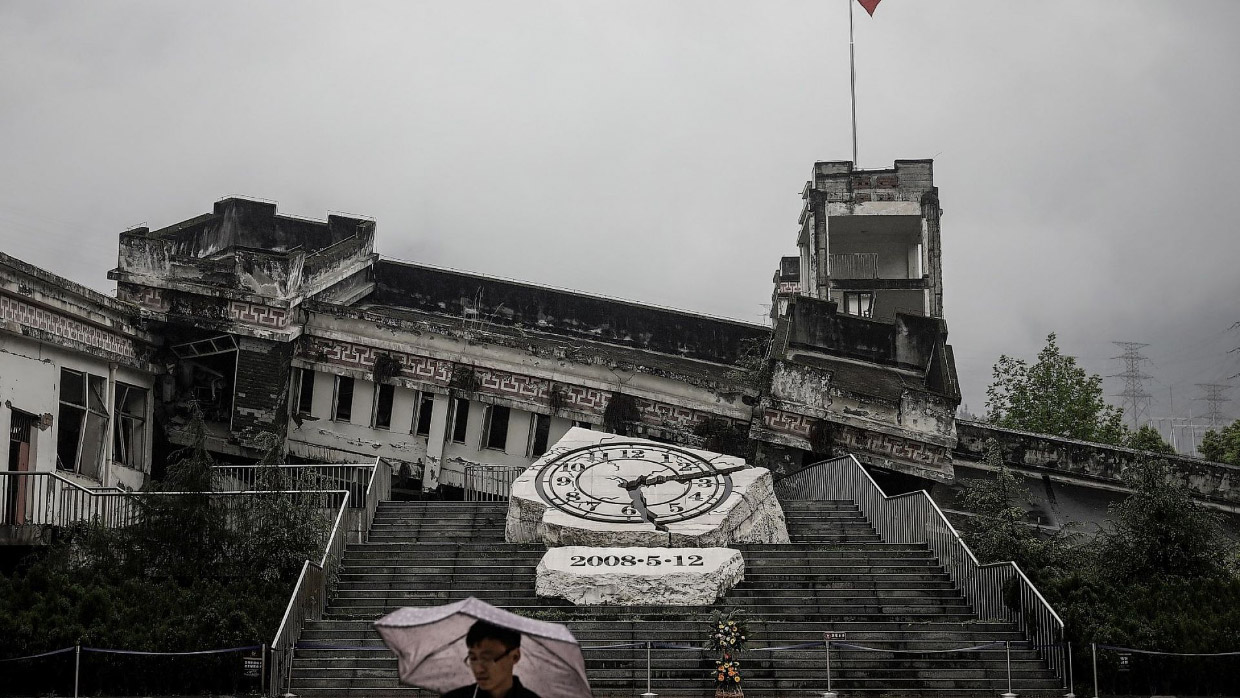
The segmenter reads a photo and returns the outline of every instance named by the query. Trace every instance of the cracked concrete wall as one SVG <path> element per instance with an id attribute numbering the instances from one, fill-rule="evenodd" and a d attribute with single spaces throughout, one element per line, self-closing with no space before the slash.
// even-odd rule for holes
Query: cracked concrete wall
<path id="1" fill-rule="evenodd" d="M 1077 479 L 1084 483 L 1093 482 L 1110 488 L 1123 487 L 1123 474 L 1145 459 L 1165 459 L 1172 465 L 1179 479 L 1196 495 L 1207 500 L 1240 508 L 1240 467 L 1180 456 L 1165 456 L 1105 445 L 1001 428 L 977 422 L 957 421 L 958 442 L 955 451 L 956 459 L 983 464 L 986 453 L 986 441 L 993 438 L 998 442 L 1005 462 L 1010 466 L 1027 472 Z"/>

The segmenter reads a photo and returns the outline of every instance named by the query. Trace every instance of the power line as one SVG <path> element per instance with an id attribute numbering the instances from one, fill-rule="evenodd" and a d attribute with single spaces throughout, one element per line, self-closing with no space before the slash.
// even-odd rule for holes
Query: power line
<path id="1" fill-rule="evenodd" d="M 1144 381 L 1153 377 L 1141 372 L 1141 365 L 1150 361 L 1140 353 L 1140 349 L 1149 345 L 1145 343 L 1113 341 L 1112 343 L 1120 347 L 1124 353 L 1119 356 L 1111 357 L 1112 360 L 1123 360 L 1125 368 L 1122 372 L 1108 376 L 1110 378 L 1122 378 L 1124 382 L 1124 390 L 1114 396 L 1122 398 L 1122 405 L 1129 407 L 1129 413 L 1132 417 L 1134 429 L 1138 427 L 1143 415 L 1148 418 L 1148 411 L 1152 395 L 1144 389 Z"/>

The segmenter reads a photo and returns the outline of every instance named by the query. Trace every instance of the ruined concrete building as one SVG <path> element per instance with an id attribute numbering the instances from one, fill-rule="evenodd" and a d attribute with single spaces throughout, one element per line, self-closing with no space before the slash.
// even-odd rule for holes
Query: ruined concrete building
<path id="1" fill-rule="evenodd" d="M 797 227 L 788 233 L 799 254 L 778 260 L 770 327 L 383 258 L 375 253 L 375 221 L 341 214 L 315 221 L 281 214 L 273 203 L 238 198 L 219 200 L 210 212 L 158 230 L 139 228 L 120 233 L 116 301 L 6 257 L 0 257 L 0 426 L 9 426 L 8 467 L 56 470 L 90 483 L 140 486 L 148 473 L 155 426 L 175 445 L 190 445 L 193 414 L 204 416 L 208 448 L 225 458 L 252 461 L 272 445 L 271 433 L 296 462 L 358 462 L 381 457 L 401 466 L 405 488 L 456 496 L 470 473 L 529 465 L 573 425 L 739 454 L 784 474 L 834 454 L 852 453 L 896 489 L 926 488 L 946 503 L 960 475 L 980 476 L 986 439 L 999 440 L 1009 465 L 1042 480 L 1047 522 L 1054 524 L 1079 490 L 1122 492 L 1121 473 L 1140 453 L 955 421 L 960 392 L 944 319 L 939 200 L 930 160 L 899 160 L 890 169 L 858 170 L 849 162 L 815 162 Z M 1225 466 L 1178 458 L 1185 479 L 1202 498 L 1225 510 L 1240 504 Z M 1106 502 L 1085 496 L 1083 508 L 1104 513 Z"/>
<path id="2" fill-rule="evenodd" d="M 153 404 L 151 395 L 156 368 L 149 362 L 160 340 L 149 331 L 139 328 L 132 307 L 0 252 L 0 428 L 8 437 L 0 442 L 0 470 L 9 473 L 60 473 L 69 482 L 85 487 L 142 487 L 151 468 Z M 22 524 L 32 512 L 23 511 L 29 490 L 39 486 L 31 476 L 7 475 L 0 478 L 0 526 Z"/>
<path id="3" fill-rule="evenodd" d="M 406 464 L 424 488 L 461 487 L 469 465 L 527 465 L 573 425 L 741 452 L 753 445 L 757 460 L 784 471 L 844 449 L 880 467 L 941 480 L 952 479 L 953 417 L 959 394 L 941 313 L 937 198 L 928 161 L 899 161 L 894 170 L 854 172 L 849 163 L 818 163 L 806 188 L 799 261 L 791 279 L 778 279 L 774 333 L 766 327 L 381 258 L 373 252 L 375 222 L 341 215 L 317 222 L 280 214 L 274 204 L 235 198 L 217 202 L 212 212 L 159 230 L 137 229 L 120 234 L 119 266 L 111 273 L 121 299 L 135 303 L 166 344 L 161 360 L 174 380 L 168 407 L 170 438 L 185 444 L 189 404 L 203 409 L 213 451 L 255 458 L 263 431 L 283 434 L 292 456 L 315 462 L 381 457 Z"/>

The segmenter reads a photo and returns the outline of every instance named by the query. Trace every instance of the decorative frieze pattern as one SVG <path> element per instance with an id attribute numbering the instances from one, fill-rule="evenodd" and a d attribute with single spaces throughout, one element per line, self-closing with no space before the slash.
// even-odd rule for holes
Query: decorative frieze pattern
<path id="1" fill-rule="evenodd" d="M 23 326 L 42 331 L 54 336 L 96 348 L 129 358 L 137 358 L 137 352 L 133 341 L 119 335 L 49 310 L 6 296 L 0 296 L 0 321 L 11 321 Z"/>
<path id="2" fill-rule="evenodd" d="M 545 379 L 486 368 L 475 368 L 475 374 L 480 381 L 480 391 L 508 396 L 521 400 L 545 405 L 550 403 L 551 381 Z"/>
<path id="3" fill-rule="evenodd" d="M 884 456 L 895 460 L 930 466 L 951 464 L 950 452 L 945 448 L 921 442 L 890 435 L 838 425 L 834 425 L 833 435 L 834 445 L 843 449 L 861 451 Z"/>
<path id="4" fill-rule="evenodd" d="M 765 409 L 763 415 L 763 422 L 766 427 L 774 431 L 785 433 L 802 438 L 809 438 L 816 419 L 808 416 L 774 409 Z"/>
<path id="5" fill-rule="evenodd" d="M 230 301 L 229 306 L 229 315 L 235 321 L 247 324 L 276 329 L 284 329 L 288 327 L 289 321 L 289 312 L 283 309 L 266 306 L 261 304 L 238 301 Z"/>

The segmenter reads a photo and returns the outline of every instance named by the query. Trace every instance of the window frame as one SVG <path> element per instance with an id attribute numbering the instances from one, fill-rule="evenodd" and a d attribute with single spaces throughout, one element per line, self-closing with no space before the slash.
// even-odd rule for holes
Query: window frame
<path id="1" fill-rule="evenodd" d="M 331 420 L 340 422 L 351 423 L 352 407 L 352 403 L 356 388 L 356 380 L 350 376 L 335 375 L 331 415 Z M 341 389 L 345 382 L 348 381 L 348 403 L 342 419 L 340 413 L 341 401 Z"/>
<path id="2" fill-rule="evenodd" d="M 503 405 L 488 405 L 487 407 L 480 447 L 486 450 L 497 450 L 506 453 L 508 435 L 510 428 L 512 413 L 511 408 Z M 496 433 L 496 416 L 502 410 L 502 431 L 503 435 L 502 442 L 498 445 L 494 444 Z"/>
<path id="3" fill-rule="evenodd" d="M 314 386 L 316 379 L 316 373 L 313 369 L 301 368 L 296 390 L 295 413 L 299 415 L 312 415 L 313 403 Z"/>
<path id="4" fill-rule="evenodd" d="M 435 393 L 428 391 L 419 391 L 418 394 L 411 426 L 411 433 L 416 437 L 425 437 L 429 438 L 431 430 L 431 426 L 435 401 Z M 426 426 L 424 433 L 421 429 L 424 417 Z"/>
<path id="5" fill-rule="evenodd" d="M 149 472 L 149 463 L 145 447 L 147 442 L 147 416 L 151 390 L 119 381 L 114 383 L 114 410 L 116 418 L 113 443 L 112 460 L 126 467 L 144 472 Z M 142 395 L 141 414 L 127 412 L 124 407 L 128 401 L 130 394 L 135 392 Z"/>
<path id="6" fill-rule="evenodd" d="M 453 398 L 451 420 L 451 427 L 448 434 L 450 443 L 466 444 L 468 435 L 468 423 L 470 404 L 469 398 L 459 397 Z M 458 430 L 461 432 L 459 438 L 457 434 Z M 462 415 L 462 404 L 464 414 Z"/>
<path id="7" fill-rule="evenodd" d="M 371 420 L 371 428 L 377 430 L 386 430 L 390 431 L 395 398 L 395 386 L 390 384 L 382 383 L 384 384 L 376 384 L 373 392 Z M 380 424 L 380 417 L 382 405 L 382 395 L 386 387 L 389 393 L 386 406 L 386 424 Z"/>
<path id="8" fill-rule="evenodd" d="M 548 414 L 536 413 L 532 413 L 526 452 L 527 457 L 538 458 L 544 455 L 550 449 L 549 438 L 550 428 L 552 416 Z M 538 433 L 540 423 L 546 425 L 542 432 L 542 437 L 541 452 L 538 447 L 539 434 Z"/>

